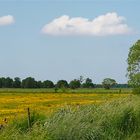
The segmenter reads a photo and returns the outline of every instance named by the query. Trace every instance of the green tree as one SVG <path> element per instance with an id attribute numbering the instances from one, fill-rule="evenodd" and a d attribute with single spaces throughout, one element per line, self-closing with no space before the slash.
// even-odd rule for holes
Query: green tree
<path id="1" fill-rule="evenodd" d="M 46 88 L 54 88 L 54 83 L 52 81 L 48 80 L 47 80 L 43 82 L 43 87 Z"/>
<path id="2" fill-rule="evenodd" d="M 36 88 L 37 87 L 37 83 L 34 78 L 30 77 L 25 78 L 27 79 L 22 80 L 22 88 Z"/>
<path id="3" fill-rule="evenodd" d="M 85 77 L 81 75 L 78 80 L 80 81 L 80 85 L 81 84 L 83 83 L 85 79 L 83 78 Z"/>
<path id="4" fill-rule="evenodd" d="M 6 78 L 2 77 L 0 79 L 0 88 L 3 88 L 4 87 L 5 79 Z"/>
<path id="5" fill-rule="evenodd" d="M 128 79 L 128 84 L 133 87 L 135 92 L 140 93 L 140 40 L 139 40 L 130 48 L 127 61 L 128 63 L 128 67 L 127 69 L 128 73 L 127 73 L 129 80 Z"/>
<path id="6" fill-rule="evenodd" d="M 80 88 L 81 83 L 80 82 L 79 80 L 75 79 L 71 81 L 70 80 L 69 87 L 73 89 Z"/>
<path id="7" fill-rule="evenodd" d="M 117 84 L 115 80 L 110 78 L 105 78 L 102 83 L 102 84 L 105 89 L 109 89 L 116 84 Z"/>
<path id="8" fill-rule="evenodd" d="M 0 81 L 1 87 L 2 88 L 6 88 L 7 84 L 6 86 L 6 78 L 5 77 L 1 77 L 0 79 L 1 83 Z"/>
<path id="9" fill-rule="evenodd" d="M 69 86 L 67 81 L 65 80 L 59 80 L 56 85 L 58 89 L 59 88 L 68 88 Z"/>
<path id="10" fill-rule="evenodd" d="M 21 88 L 21 81 L 19 77 L 15 77 L 13 83 L 13 87 L 16 88 Z"/>
<path id="11" fill-rule="evenodd" d="M 36 81 L 36 87 L 39 88 L 43 88 L 43 84 L 42 81 Z"/>
<path id="12" fill-rule="evenodd" d="M 6 77 L 8 78 L 5 78 L 5 83 L 4 87 L 7 88 L 12 88 L 13 86 L 13 79 L 10 78 L 10 77 Z"/>
<path id="13" fill-rule="evenodd" d="M 85 81 L 82 85 L 82 87 L 85 88 L 93 88 L 94 86 L 93 82 L 92 84 L 92 79 L 88 78 L 87 77 Z"/>

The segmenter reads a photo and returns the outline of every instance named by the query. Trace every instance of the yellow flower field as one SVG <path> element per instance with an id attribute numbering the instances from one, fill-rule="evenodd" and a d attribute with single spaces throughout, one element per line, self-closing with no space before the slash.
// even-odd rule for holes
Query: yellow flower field
<path id="1" fill-rule="evenodd" d="M 29 107 L 31 111 L 35 111 L 44 113 L 48 115 L 60 108 L 68 105 L 69 106 L 76 106 L 90 104 L 99 104 L 110 101 L 113 99 L 118 98 L 124 96 L 129 96 L 129 94 L 89 94 L 84 93 L 82 94 L 58 93 L 0 93 L 0 124 L 4 122 L 3 121 L 6 117 L 6 120 L 10 121 L 11 119 L 16 118 L 22 115 L 26 115 L 27 113 L 27 108 Z"/>

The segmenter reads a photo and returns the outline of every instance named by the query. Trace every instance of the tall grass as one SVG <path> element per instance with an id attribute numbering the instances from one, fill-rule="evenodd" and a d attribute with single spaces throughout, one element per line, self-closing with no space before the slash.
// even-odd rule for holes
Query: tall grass
<path id="1" fill-rule="evenodd" d="M 136 136 L 140 129 L 140 102 L 138 97 L 133 95 L 128 98 L 122 99 L 118 101 L 116 101 L 99 106 L 91 105 L 78 108 L 76 111 L 71 109 L 72 108 L 64 109 L 62 110 L 57 113 L 46 123 L 46 127 L 52 139 L 61 140 L 124 140 L 129 138 L 130 139 L 133 135 Z"/>
<path id="2" fill-rule="evenodd" d="M 135 87 L 137 88 L 133 88 L 132 93 L 135 94 L 140 94 L 140 87 Z"/>
<path id="3" fill-rule="evenodd" d="M 46 116 L 42 114 L 40 114 L 36 112 L 32 112 L 31 115 L 32 113 L 30 120 L 31 124 L 31 128 L 29 128 L 28 123 L 28 119 L 26 117 L 15 120 L 7 126 L 3 126 L 5 127 L 0 130 L 0 140 L 48 140 L 48 137 L 47 132 L 44 127 L 43 127 L 46 120 Z M 41 133 L 44 131 L 46 133 Z"/>
<path id="4" fill-rule="evenodd" d="M 0 139 L 3 140 L 25 140 L 62 140 L 139 140 L 140 136 L 140 97 L 137 95 L 130 95 L 130 96 L 125 98 L 125 97 L 109 103 L 105 103 L 101 105 L 90 105 L 80 106 L 76 108 L 68 107 L 68 106 L 58 111 L 50 117 L 45 119 L 45 123 L 39 123 L 42 119 L 38 116 L 35 120 L 30 131 L 27 128 L 22 130 L 22 125 L 24 126 L 24 122 L 23 125 L 21 120 L 21 126 L 17 126 L 15 122 L 11 125 L 0 131 Z"/>

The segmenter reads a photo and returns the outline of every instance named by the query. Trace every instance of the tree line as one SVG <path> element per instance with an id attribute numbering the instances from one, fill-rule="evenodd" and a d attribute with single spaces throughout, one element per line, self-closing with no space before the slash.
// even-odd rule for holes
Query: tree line
<path id="1" fill-rule="evenodd" d="M 57 88 L 69 88 L 73 89 L 82 88 L 102 88 L 104 87 L 105 89 L 116 88 L 128 88 L 128 85 L 126 84 L 117 84 L 115 80 L 110 78 L 105 78 L 102 83 L 103 84 L 95 84 L 91 81 L 93 80 L 89 78 L 84 79 L 81 75 L 80 78 L 72 80 L 73 81 L 68 82 L 65 80 L 58 80 L 56 84 L 52 81 L 50 80 L 40 81 L 34 80 L 36 79 L 32 77 L 28 77 L 22 80 L 18 77 L 17 77 L 13 79 L 9 77 L 1 77 L 0 80 L 0 88 Z"/>
<path id="2" fill-rule="evenodd" d="M 80 78 L 76 79 L 73 80 L 68 83 L 66 80 L 60 80 L 55 84 L 50 80 L 40 81 L 36 81 L 35 78 L 29 77 L 26 78 L 22 80 L 18 77 L 17 77 L 13 79 L 9 77 L 1 77 L 0 80 L 0 88 L 56 88 L 54 89 L 61 88 L 69 88 L 73 89 L 80 88 L 102 88 L 104 87 L 105 89 L 116 88 L 129 88 L 129 87 L 133 88 L 135 93 L 140 93 L 140 40 L 139 40 L 130 48 L 127 61 L 128 63 L 127 73 L 128 79 L 128 84 L 117 84 L 117 82 L 113 79 L 109 78 L 105 78 L 102 82 L 102 84 L 95 84 L 91 81 L 93 80 L 89 78 L 84 79 L 83 76 L 80 76 Z"/>

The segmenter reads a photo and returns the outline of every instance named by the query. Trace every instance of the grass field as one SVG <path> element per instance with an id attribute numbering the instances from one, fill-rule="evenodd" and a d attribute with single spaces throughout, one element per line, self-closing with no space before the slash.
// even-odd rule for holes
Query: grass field
<path id="1" fill-rule="evenodd" d="M 53 92 L 53 89 L 0 89 L 0 121 L 1 123 L 4 118 L 7 118 L 7 120 L 11 120 L 12 118 L 16 118 L 22 115 L 23 115 L 27 114 L 27 110 L 28 106 L 32 111 L 42 112 L 48 115 L 50 114 L 59 108 L 66 106 L 75 106 L 91 104 L 99 104 L 110 101 L 117 98 L 124 96 L 125 97 L 129 95 L 125 93 L 130 93 L 130 89 L 122 89 L 122 94 L 118 94 L 118 89 L 111 90 L 97 89 L 93 89 L 89 90 L 85 89 L 73 90 L 71 94 L 69 89 L 67 92 L 69 93 L 63 93 L 60 89 L 57 94 Z M 107 91 L 109 92 L 107 95 Z"/>
<path id="2" fill-rule="evenodd" d="M 0 124 L 3 124 L 5 126 L 0 132 L 0 140 L 139 140 L 140 134 L 140 100 L 140 96 L 132 94 L 130 89 L 121 89 L 121 94 L 119 89 L 108 90 L 100 89 L 92 89 L 86 93 L 87 89 L 80 89 L 70 93 L 70 89 L 64 93 L 64 91 L 59 90 L 58 93 L 51 92 L 52 89 L 1 89 L 0 92 Z M 27 115 L 27 108 L 29 107 L 31 111 L 31 121 L 32 127 L 30 130 L 28 126 Z M 6 118 L 6 122 L 2 120 Z"/>
<path id="3" fill-rule="evenodd" d="M 3 128 L 0 132 L 0 140 L 139 140 L 140 136 L 140 96 L 131 94 L 70 94 L 61 93 L 57 94 L 44 94 L 40 93 L 36 94 L 31 93 L 27 94 L 28 93 L 10 94 L 4 93 L 0 95 L 10 101 L 15 101 L 21 99 L 28 99 L 27 103 L 23 105 L 23 108 L 28 106 L 32 105 L 32 109 L 35 109 L 38 105 L 38 111 L 40 112 L 31 113 L 31 123 L 32 125 L 30 130 L 28 126 L 27 115 L 26 118 L 23 110 L 24 115 L 20 118 L 15 119 Z M 48 98 L 50 100 L 54 99 L 47 107 L 45 104 L 43 109 L 39 108 L 44 102 L 48 102 Z M 47 116 L 45 112 L 49 112 L 51 107 L 52 104 L 52 113 Z M 46 96 L 46 101 L 39 100 L 42 96 L 43 100 Z M 37 101 L 37 105 L 36 107 L 35 101 Z M 21 112 L 17 113 L 18 116 Z M 56 107 L 57 105 L 59 105 L 58 108 Z M 56 100 L 58 101 L 56 105 Z"/>
<path id="4" fill-rule="evenodd" d="M 123 89 L 117 88 L 113 88 L 109 90 L 107 90 L 103 88 L 90 88 L 92 89 L 88 88 L 87 89 L 85 88 L 82 88 L 78 89 L 59 89 L 58 88 L 57 93 L 64 93 L 62 92 L 69 93 L 121 93 L 119 92 L 128 94 L 132 92 L 131 88 L 121 88 Z M 51 88 L 53 89 L 44 89 L 46 88 L 42 89 L 44 88 L 40 89 L 28 89 L 18 88 L 20 89 L 14 88 L 0 88 L 0 93 L 55 93 L 55 89 Z"/>

